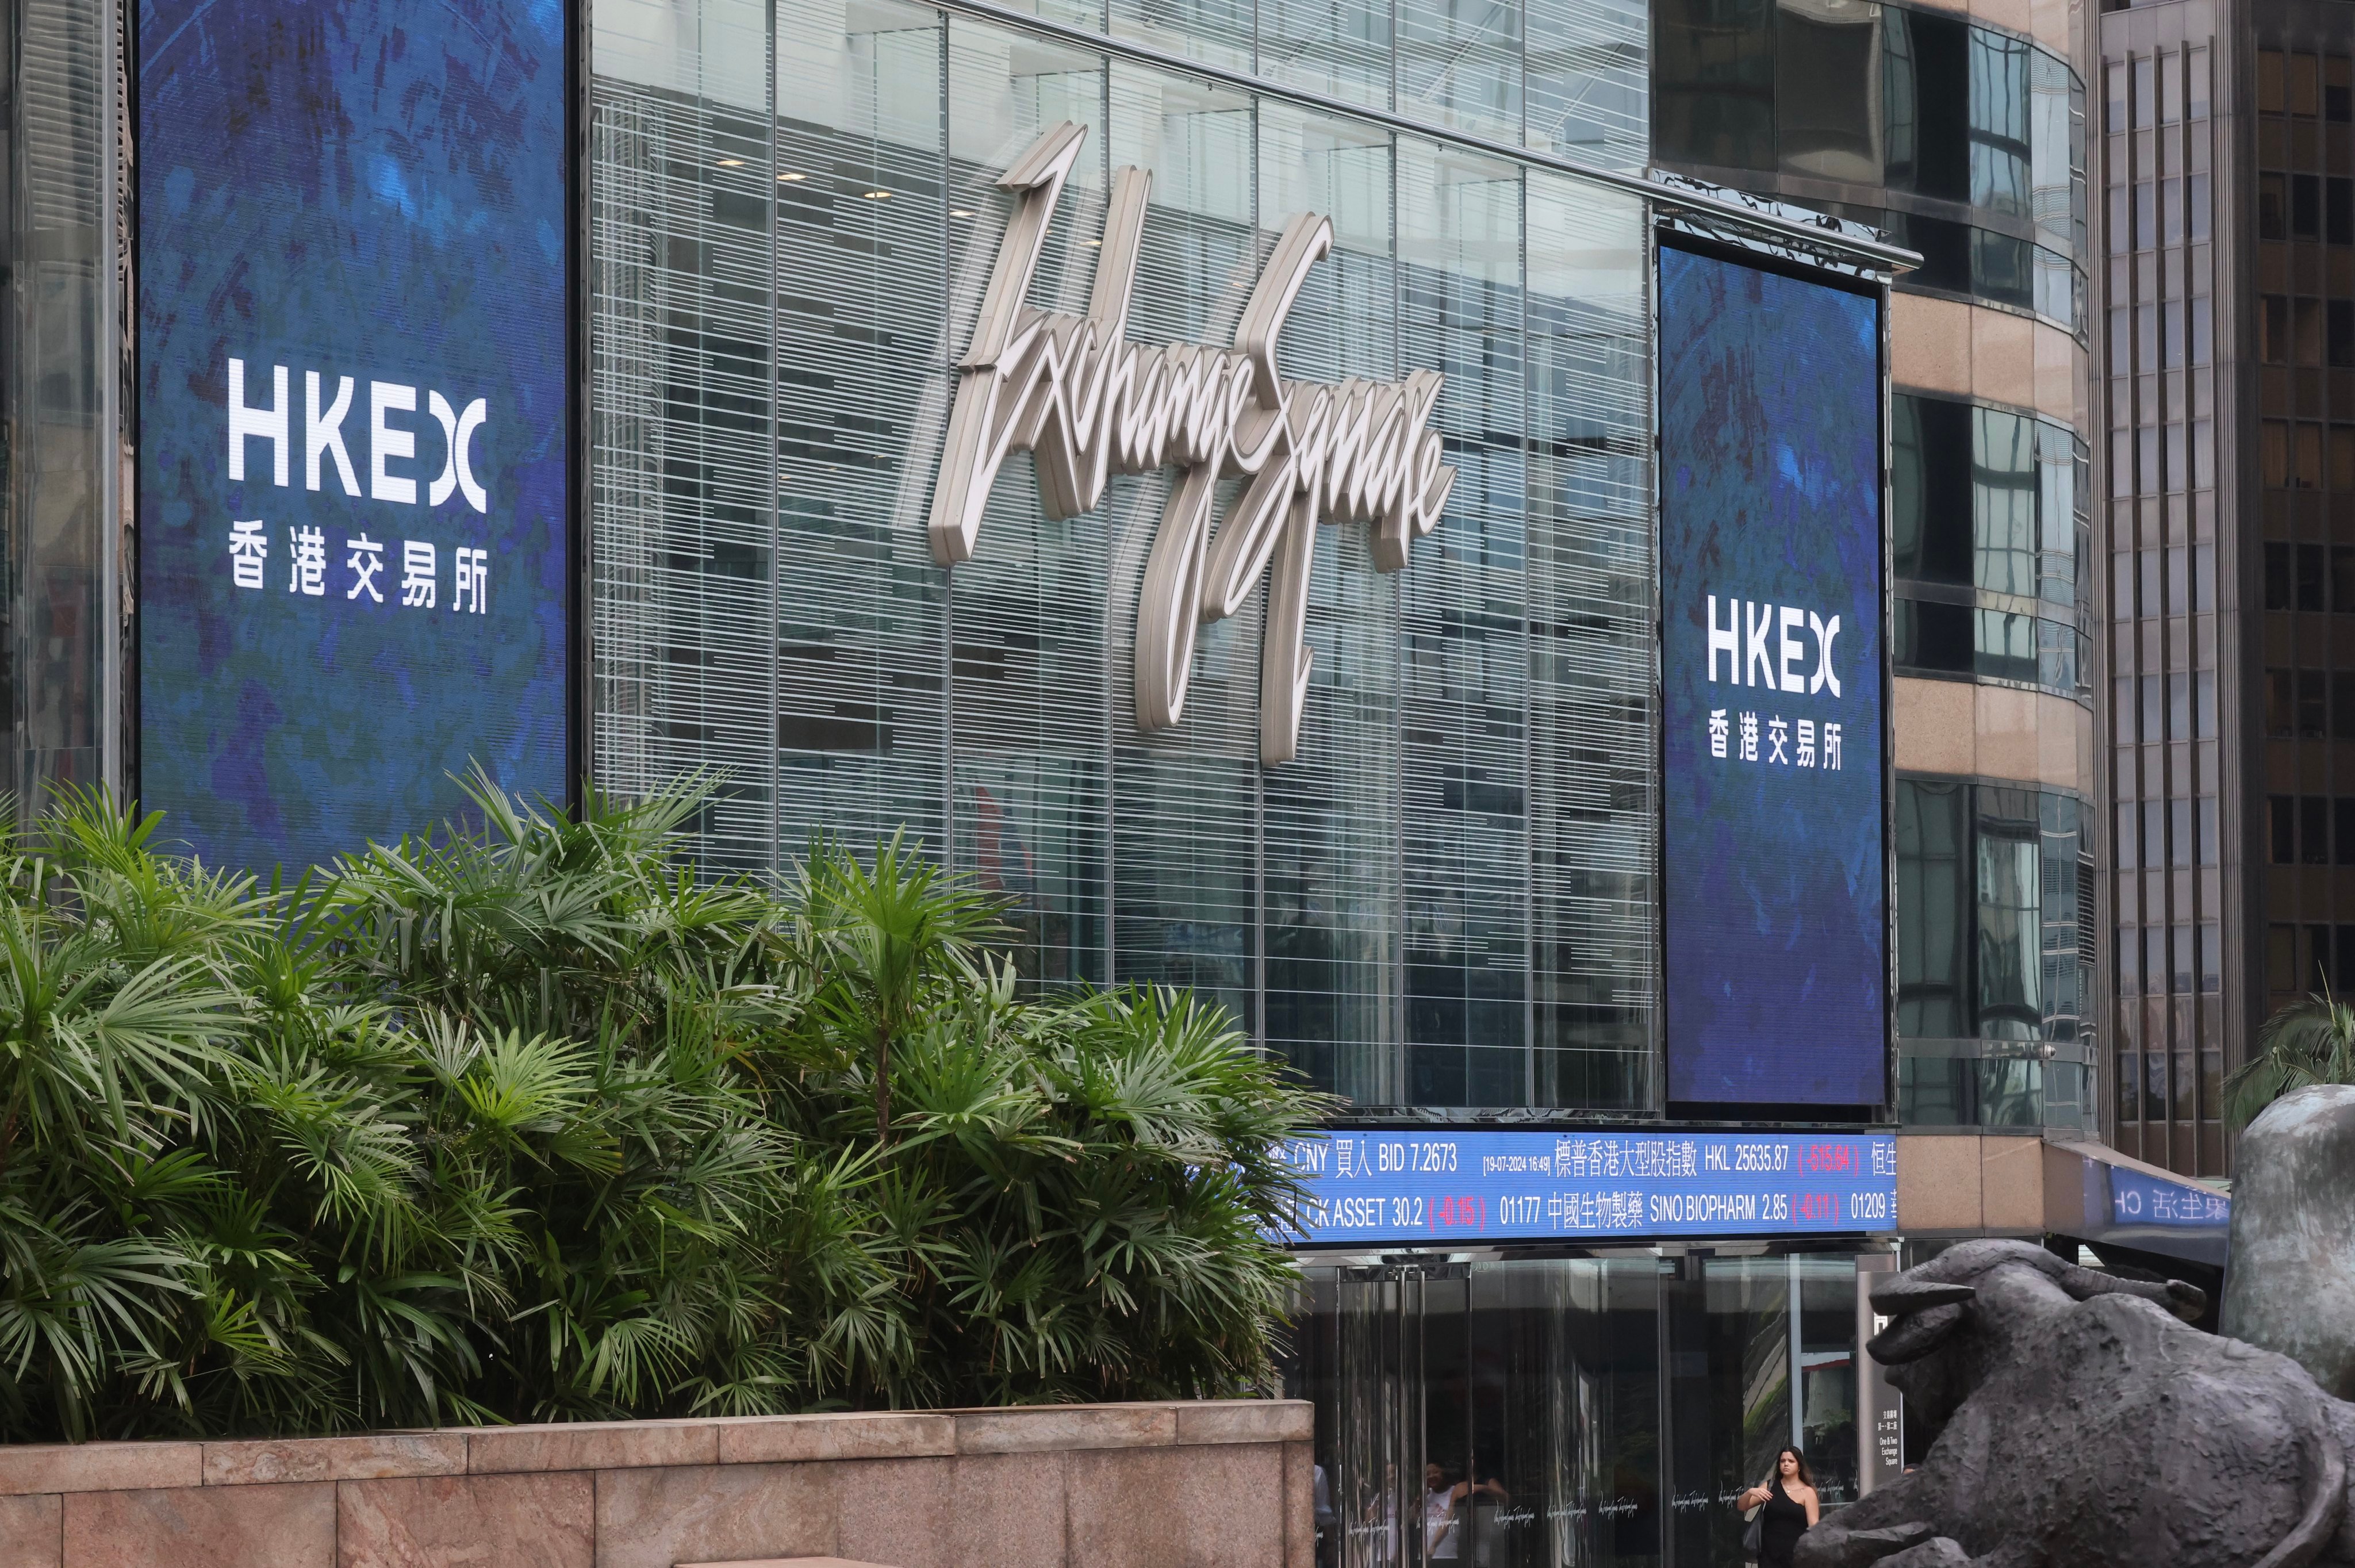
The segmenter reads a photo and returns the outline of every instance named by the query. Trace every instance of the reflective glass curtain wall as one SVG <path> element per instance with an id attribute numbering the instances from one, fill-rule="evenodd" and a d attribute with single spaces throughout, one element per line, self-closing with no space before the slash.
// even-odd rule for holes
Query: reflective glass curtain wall
<path id="1" fill-rule="evenodd" d="M 2222 70 L 2205 22 L 2181 10 L 2164 49 L 2115 16 L 2103 17 L 2105 246 L 2110 282 L 2104 372 L 2109 436 L 2106 504 L 2110 553 L 2112 844 L 2117 1006 L 2111 1109 L 2118 1147 L 2187 1174 L 2224 1173 L 2222 1099 L 2227 1042 L 2225 940 L 2238 923 L 2230 888 L 2246 861 L 2222 842 L 2231 804 L 2224 773 L 2247 731 L 2228 643 L 2251 605 L 2232 602 L 2242 546 L 2228 527 L 2236 476 L 2229 408 L 2232 344 L 2216 332 L 2221 241 L 2232 236 L 2231 206 L 2211 187 L 2228 165 L 2211 104 Z"/>
<path id="2" fill-rule="evenodd" d="M 1896 784 L 1899 969 L 1900 1114 L 1906 1125 L 1994 1125 L 2087 1130 L 2096 1120 L 2091 1101 L 2094 985 L 2091 832 L 2074 795 L 2015 786 L 1905 775 Z"/>
<path id="3" fill-rule="evenodd" d="M 1653 1006 L 1653 639 L 1645 214 L 1639 202 L 1568 176 L 900 0 L 611 0 L 595 8 L 592 560 L 598 783 L 626 792 L 698 765 L 725 768 L 724 792 L 699 826 L 707 860 L 783 871 L 819 831 L 861 846 L 902 830 L 1014 903 L 1028 980 L 1191 984 L 1323 1083 L 1366 1104 L 1648 1108 Z M 1336 251 L 1313 271 L 1281 341 L 1284 374 L 1324 380 L 1444 371 L 1436 426 L 1459 475 L 1446 517 L 1401 575 L 1376 574 L 1363 528 L 1319 530 L 1306 636 L 1316 656 L 1298 760 L 1271 771 L 1257 763 L 1260 605 L 1203 629 L 1182 724 L 1141 734 L 1131 684 L 1136 591 L 1169 476 L 1116 478 L 1097 512 L 1046 520 L 1025 456 L 1002 469 L 968 563 L 933 565 L 922 526 L 958 357 L 1011 206 L 996 178 L 1043 128 L 1068 119 L 1090 128 L 1046 245 L 1032 302 L 1084 304 L 1112 168 L 1135 163 L 1153 175 L 1131 337 L 1224 344 L 1279 230 L 1302 209 L 1334 219 Z M 1064 20 L 1546 150 L 1624 165 L 1642 159 L 1642 18 L 1609 5 L 1401 6 L 1374 16 L 1336 7 L 1092 9 Z"/>
<path id="4" fill-rule="evenodd" d="M 2086 324 L 2083 87 L 2066 61 L 2017 35 L 1940 10 L 1859 0 L 1657 0 L 1653 8 L 1656 68 L 1653 147 L 1657 163 L 1737 188 L 1778 196 L 1880 228 L 1923 256 L 1922 267 L 1899 280 L 1900 289 L 1966 297 L 2041 315 L 2082 337 Z"/>
<path id="5" fill-rule="evenodd" d="M 26 813 L 40 808 L 51 785 L 119 784 L 122 631 L 116 581 L 123 452 L 115 436 L 123 373 L 119 233 L 120 17 L 116 6 L 90 0 L 13 0 L 0 24 L 0 91 L 6 93 L 0 223 L 5 223 L 6 284 L 0 312 L 0 563 L 10 732 L 0 783 Z"/>

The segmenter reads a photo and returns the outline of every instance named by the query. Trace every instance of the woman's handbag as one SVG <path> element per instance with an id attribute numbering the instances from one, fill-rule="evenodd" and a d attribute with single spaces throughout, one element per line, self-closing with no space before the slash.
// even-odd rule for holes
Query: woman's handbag
<path id="1" fill-rule="evenodd" d="M 1742 1549 L 1745 1562 L 1757 1563 L 1763 1545 L 1763 1521 L 1764 1505 L 1746 1514 L 1747 1522 L 1742 1541 Z"/>

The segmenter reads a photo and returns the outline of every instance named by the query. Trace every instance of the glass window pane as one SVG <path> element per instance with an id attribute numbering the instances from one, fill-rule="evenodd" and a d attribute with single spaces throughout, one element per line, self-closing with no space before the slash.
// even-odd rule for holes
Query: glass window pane
<path id="1" fill-rule="evenodd" d="M 1961 18 L 1893 6 L 1883 13 L 1883 109 L 1885 168 L 1890 187 L 1955 201 L 1972 200 L 1973 151 L 1969 130 L 1974 77 L 1970 27 Z"/>
<path id="2" fill-rule="evenodd" d="M 1625 1109 L 1646 1106 L 1654 995 L 1652 944 L 1654 798 L 1650 785 L 1653 640 L 1649 550 L 1648 365 L 1642 207 L 1533 170 L 1527 181 L 1528 294 L 1525 309 L 1529 386 L 1529 832 L 1547 849 L 1529 871 L 1540 1104 Z"/>
<path id="3" fill-rule="evenodd" d="M 1971 998 L 1966 989 L 1971 908 L 1966 862 L 1968 786 L 1900 777 L 1896 786 L 1900 1030 L 1907 1039 L 1955 1038 L 1972 1034 Z"/>
<path id="4" fill-rule="evenodd" d="M 1881 120 L 1874 99 L 1881 47 L 1880 33 L 1881 6 L 1874 5 L 1828 6 L 1784 0 L 1775 17 L 1776 77 L 1775 136 L 1782 168 L 1788 173 L 1860 185 L 1879 185 L 1881 179 Z"/>
<path id="5" fill-rule="evenodd" d="M 2038 591 L 2040 538 L 2037 520 L 2040 483 L 2034 443 L 2036 423 L 2028 418 L 1991 409 L 1973 409 L 1972 490 L 1975 582 L 1982 590 L 2029 596 Z"/>
<path id="6" fill-rule="evenodd" d="M 1973 407 L 1966 403 L 1898 394 L 1893 400 L 1892 472 L 1894 554 L 1898 576 L 1927 581 L 1960 584 L 1973 582 L 1977 501 L 1973 478 L 1978 436 Z"/>
<path id="7" fill-rule="evenodd" d="M 1648 160 L 1648 13 L 1637 0 L 1529 0 L 1525 13 L 1528 145 L 1598 166 L 1637 173 Z"/>
<path id="8" fill-rule="evenodd" d="M 1407 1093 L 1417 1104 L 1518 1104 L 1529 1100 L 1526 791 L 1529 570 L 1523 422 L 1526 406 L 1519 257 L 1523 194 L 1517 166 L 1402 136 L 1398 143 L 1402 360 L 1442 369 L 1447 379 L 1433 422 L 1445 433 L 1459 476 L 1444 522 L 1402 581 L 1406 668 L 1402 785 L 1408 798 L 1434 803 L 1412 816 L 1404 835 L 1405 1007 L 1409 1048 Z"/>
<path id="9" fill-rule="evenodd" d="M 1773 170 L 1776 165 L 1774 129 L 1774 10 L 1770 0 L 1657 0 L 1653 9 L 1656 45 L 1653 149 L 1658 162 L 1732 169 Z"/>
<path id="10" fill-rule="evenodd" d="M 1397 106 L 1401 112 L 1485 136 L 1519 143 L 1524 135 L 1520 6 L 1518 0 L 1396 0 L 1392 7 L 1397 42 Z"/>
<path id="11" fill-rule="evenodd" d="M 1252 0 L 1104 0 L 1109 34 L 1180 57 L 1199 59 L 1232 69 L 1250 69 L 1254 21 Z"/>
<path id="12" fill-rule="evenodd" d="M 1982 1038 L 2040 1039 L 2043 1018 L 2041 992 L 2041 912 L 2039 822 L 2032 791 L 1984 785 L 1976 787 L 1976 956 L 1978 1033 Z"/>
<path id="13" fill-rule="evenodd" d="M 1391 93 L 1391 24 L 1389 0 L 1260 0 L 1257 13 L 1260 72 L 1276 82 L 1378 108 L 1390 108 Z"/>

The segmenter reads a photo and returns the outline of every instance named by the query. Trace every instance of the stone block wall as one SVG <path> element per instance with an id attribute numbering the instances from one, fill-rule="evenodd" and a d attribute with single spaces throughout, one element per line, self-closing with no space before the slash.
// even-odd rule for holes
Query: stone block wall
<path id="1" fill-rule="evenodd" d="M 675 1568 L 676 1564 L 832 1556 L 897 1568 L 1313 1568 L 1311 1407 L 1301 1402 L 1237 1401 L 721 1419 L 425 1431 L 311 1439 L 0 1447 L 0 1568 Z"/>

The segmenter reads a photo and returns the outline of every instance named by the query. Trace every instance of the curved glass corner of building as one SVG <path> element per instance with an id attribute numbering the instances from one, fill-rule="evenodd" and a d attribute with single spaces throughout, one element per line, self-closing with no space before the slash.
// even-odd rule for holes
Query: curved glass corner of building
<path id="1" fill-rule="evenodd" d="M 1894 606 L 1891 665 L 1899 675 L 1996 682 L 2032 688 L 2092 707 L 2092 603 L 2085 575 L 2092 553 L 2088 447 L 2069 427 L 2041 416 L 1948 398 L 1900 392 L 1891 397 L 1891 548 Z"/>
<path id="2" fill-rule="evenodd" d="M 2074 794 L 1985 782 L 1900 775 L 1895 798 L 1899 963 L 1900 1122 L 1908 1126 L 1981 1126 L 2084 1130 L 2094 1127 L 2099 1108 L 2093 1103 L 2095 952 L 2094 851 L 2098 826 Z"/>
<path id="3" fill-rule="evenodd" d="M 2099 1114 L 2094 1102 L 2094 831 L 2079 793 L 2018 782 L 1900 773 L 1896 783 L 1899 1115 L 1906 1126 L 2092 1129 Z M 1899 392 L 1891 400 L 1892 668 L 1899 677 L 2007 687 L 2068 702 L 2058 721 L 2092 710 L 2089 450 L 2070 428 L 2033 414 L 1953 399 Z"/>
<path id="4" fill-rule="evenodd" d="M 1881 229 L 1923 257 L 1921 268 L 1899 279 L 1897 288 L 2033 314 L 2083 339 L 2087 325 L 2084 86 L 2065 59 L 2019 36 L 1939 11 L 1861 0 L 1655 0 L 1652 148 L 1656 164 L 1735 188 L 1776 195 Z"/>

